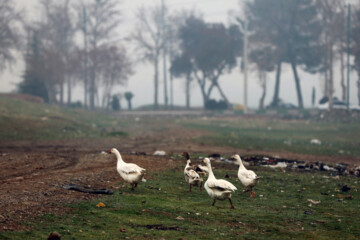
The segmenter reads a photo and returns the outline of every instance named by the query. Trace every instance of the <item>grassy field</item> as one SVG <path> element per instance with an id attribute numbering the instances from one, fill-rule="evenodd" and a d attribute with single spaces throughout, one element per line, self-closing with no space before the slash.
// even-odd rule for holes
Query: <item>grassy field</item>
<path id="1" fill-rule="evenodd" d="M 341 177 L 337 179 L 322 174 L 273 171 L 259 167 L 254 170 L 263 177 L 255 190 L 257 195 L 255 199 L 251 199 L 248 194 L 241 194 L 243 188 L 236 178 L 236 166 L 226 167 L 232 169 L 216 168 L 215 175 L 219 178 L 223 178 L 226 173 L 230 173 L 230 179 L 238 188 L 232 198 L 235 206 L 234 210 L 229 209 L 229 203 L 218 201 L 215 207 L 211 206 L 212 201 L 205 191 L 201 192 L 194 188 L 192 193 L 189 193 L 183 177 L 182 167 L 151 175 L 153 180 L 140 184 L 135 192 L 131 192 L 128 186 L 116 191 L 114 195 L 104 197 L 88 202 L 82 202 L 66 206 L 73 208 L 73 213 L 59 216 L 46 215 L 31 223 L 25 223 L 34 230 L 23 232 L 0 232 L 0 239 L 44 239 L 53 231 L 57 231 L 66 239 L 244 239 L 357 239 L 360 234 L 360 205 L 359 178 Z M 347 194 L 339 191 L 341 184 L 346 184 L 352 188 Z M 107 206 L 101 209 L 95 206 L 101 201 Z M 308 200 L 322 201 L 318 204 L 311 204 Z M 346 195 L 351 195 L 353 199 L 345 199 Z"/>
<path id="2" fill-rule="evenodd" d="M 38 104 L 10 98 L 0 97 L 0 140 L 46 140 L 63 139 L 89 137 L 94 138 L 109 136 L 113 136 L 126 135 L 126 133 L 115 130 L 123 124 L 106 112 L 93 112 L 80 109 L 75 109 L 63 108 L 56 105 Z"/>
<path id="3" fill-rule="evenodd" d="M 136 131 L 142 130 L 147 131 L 151 130 L 159 132 L 164 131 L 163 123 L 170 125 L 203 130 L 212 133 L 192 140 L 198 143 L 205 145 L 230 146 L 242 149 L 265 151 L 284 151 L 317 155 L 334 156 L 360 156 L 360 123 L 330 123 L 309 121 L 283 120 L 276 118 L 249 118 L 237 117 L 227 118 L 171 117 L 163 119 L 157 116 L 151 117 L 142 116 L 141 121 L 137 123 Z M 0 140 L 44 140 L 78 138 L 94 138 L 126 136 L 136 134 L 130 130 L 134 119 L 125 117 L 115 117 L 109 112 L 93 112 L 80 109 L 73 109 L 63 108 L 54 105 L 36 104 L 8 98 L 0 97 Z M 321 145 L 310 144 L 311 139 L 317 139 L 321 140 Z"/>
<path id="4" fill-rule="evenodd" d="M 332 156 L 337 155 L 360 156 L 360 123 L 328 123 L 322 122 L 300 121 L 293 120 L 293 121 L 274 119 L 275 120 L 261 118 L 255 119 L 237 118 L 239 119 L 220 119 L 215 120 L 203 119 L 189 120 L 182 123 L 187 127 L 208 131 L 212 133 L 210 136 L 204 136 L 196 139 L 196 142 L 206 145 L 213 145 L 230 146 L 243 149 L 271 151 L 287 151 L 297 153 L 304 153 L 316 155 L 323 155 Z M 321 145 L 311 144 L 311 139 L 317 139 L 321 141 Z"/>

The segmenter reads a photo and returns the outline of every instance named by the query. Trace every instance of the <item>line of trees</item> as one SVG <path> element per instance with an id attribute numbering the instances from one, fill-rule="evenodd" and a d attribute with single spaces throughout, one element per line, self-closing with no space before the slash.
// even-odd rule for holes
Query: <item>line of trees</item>
<path id="1" fill-rule="evenodd" d="M 264 101 L 267 90 L 268 73 L 276 71 L 275 86 L 271 106 L 278 107 L 280 100 L 279 96 L 282 69 L 285 64 L 290 65 L 294 78 L 299 109 L 304 107 L 299 69 L 312 73 L 321 73 L 324 77 L 324 96 L 328 97 L 331 110 L 334 91 L 334 68 L 340 65 L 341 87 L 341 98 L 345 100 L 347 87 L 345 82 L 347 43 L 346 35 L 347 17 L 347 6 L 345 0 L 248 0 L 244 5 L 245 13 L 236 17 L 237 21 L 229 25 L 207 22 L 198 14 L 191 11 L 172 12 L 167 8 L 160 5 L 149 8 L 139 8 L 135 15 L 135 26 L 131 34 L 125 38 L 135 46 L 136 62 L 151 63 L 154 70 L 154 109 L 158 108 L 161 54 L 165 51 L 169 56 L 171 65 L 168 69 L 173 77 L 184 80 L 186 99 L 186 106 L 190 108 L 191 97 L 190 90 L 193 83 L 198 85 L 205 108 L 226 107 L 230 104 L 226 94 L 220 83 L 221 76 L 232 71 L 236 66 L 243 65 L 243 34 L 241 23 L 245 16 L 249 26 L 249 58 L 252 68 L 258 72 L 260 85 L 263 91 L 259 101 L 259 108 L 264 108 Z M 19 91 L 40 96 L 50 103 L 72 103 L 72 89 L 76 84 L 84 88 L 84 104 L 92 109 L 96 106 L 106 108 L 111 104 L 114 86 L 125 84 L 133 73 L 133 62 L 129 57 L 123 40 L 118 37 L 121 20 L 121 7 L 118 0 L 71 1 L 67 0 L 40 0 L 41 19 L 34 22 L 28 22 L 21 19 L 21 12 L 15 10 L 13 0 L 2 0 L 0 4 L 0 72 L 14 63 L 16 50 L 23 46 L 26 68 L 23 75 L 23 80 L 19 85 Z M 354 59 L 352 69 L 358 72 L 358 96 L 360 105 L 360 3 L 355 8 L 351 17 L 352 25 L 350 52 Z M 218 91 L 222 99 L 219 103 L 211 98 L 214 91 Z M 21 42 L 20 25 L 26 31 L 26 42 Z"/>

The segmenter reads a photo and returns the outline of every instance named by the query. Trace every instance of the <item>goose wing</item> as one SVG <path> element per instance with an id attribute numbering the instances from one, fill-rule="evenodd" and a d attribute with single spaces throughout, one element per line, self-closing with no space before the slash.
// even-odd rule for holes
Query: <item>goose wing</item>
<path id="1" fill-rule="evenodd" d="M 207 167 L 206 166 L 198 165 L 197 166 L 195 170 L 198 172 L 206 173 L 206 175 L 209 171 Z"/>
<path id="2" fill-rule="evenodd" d="M 126 174 L 142 174 L 146 171 L 145 169 L 140 167 L 137 165 L 132 163 L 128 163 L 128 164 L 122 166 L 120 170 L 121 171 Z"/>
<path id="3" fill-rule="evenodd" d="M 189 178 L 194 179 L 199 179 L 200 177 L 198 173 L 196 173 L 193 169 L 189 169 L 191 170 L 185 171 L 185 173 Z"/>
<path id="4" fill-rule="evenodd" d="M 209 188 L 218 190 L 223 191 L 234 191 L 238 189 L 231 183 L 225 180 L 221 179 L 217 179 L 215 180 L 207 181 L 207 185 Z"/>
<path id="5" fill-rule="evenodd" d="M 238 174 L 240 175 L 244 178 L 249 179 L 257 179 L 258 177 L 253 171 L 249 170 L 241 172 Z"/>

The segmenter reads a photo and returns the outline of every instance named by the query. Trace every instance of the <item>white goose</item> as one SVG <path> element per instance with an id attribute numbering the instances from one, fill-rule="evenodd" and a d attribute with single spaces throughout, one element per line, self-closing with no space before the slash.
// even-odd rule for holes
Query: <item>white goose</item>
<path id="1" fill-rule="evenodd" d="M 144 178 L 145 172 L 146 170 L 133 163 L 125 163 L 122 158 L 119 151 L 115 148 L 113 148 L 109 151 L 110 155 L 112 152 L 117 158 L 117 170 L 120 175 L 126 182 L 130 183 L 132 187 L 131 190 L 133 191 L 134 189 L 140 181 L 146 181 Z"/>
<path id="2" fill-rule="evenodd" d="M 193 167 L 196 172 L 197 173 L 201 176 L 205 177 L 206 175 L 207 177 L 208 172 L 208 168 L 205 166 L 198 164 L 200 165 L 197 165 Z M 183 152 L 182 155 L 183 156 L 187 159 L 185 160 L 190 160 L 190 157 L 188 153 L 187 152 Z"/>
<path id="3" fill-rule="evenodd" d="M 184 174 L 186 182 L 189 184 L 189 192 L 191 192 L 191 187 L 192 185 L 196 186 L 200 185 L 200 191 L 202 191 L 202 184 L 203 180 L 199 175 L 193 168 L 191 165 L 191 160 L 189 159 L 188 158 L 187 163 L 184 169 Z"/>
<path id="4" fill-rule="evenodd" d="M 243 192 L 244 193 L 249 192 L 250 190 L 250 195 L 251 197 L 255 197 L 255 192 L 253 192 L 252 188 L 256 185 L 260 177 L 255 174 L 256 173 L 251 170 L 247 170 L 244 165 L 239 155 L 237 154 L 236 154 L 232 156 L 237 162 L 239 164 L 238 177 L 241 182 L 246 188 Z"/>
<path id="5" fill-rule="evenodd" d="M 225 180 L 221 179 L 216 179 L 214 175 L 212 170 L 210 161 L 208 158 L 204 158 L 203 161 L 205 163 L 209 170 L 209 175 L 207 180 L 204 185 L 204 186 L 206 190 L 209 195 L 213 200 L 212 206 L 214 206 L 217 199 L 219 200 L 223 200 L 228 199 L 230 203 L 231 207 L 232 210 L 234 207 L 231 200 L 231 193 L 237 189 L 233 184 Z"/>

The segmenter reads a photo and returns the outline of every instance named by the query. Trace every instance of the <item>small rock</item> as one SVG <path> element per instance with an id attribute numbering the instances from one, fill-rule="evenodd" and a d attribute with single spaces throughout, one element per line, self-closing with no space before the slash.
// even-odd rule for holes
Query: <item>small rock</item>
<path id="1" fill-rule="evenodd" d="M 183 217 L 179 216 L 175 219 L 180 220 L 185 220 Z"/>
<path id="2" fill-rule="evenodd" d="M 48 237 L 48 240 L 61 240 L 61 235 L 60 234 L 56 232 L 52 232 Z"/>
<path id="3" fill-rule="evenodd" d="M 308 215 L 312 215 L 314 213 L 312 211 L 308 210 L 309 211 L 304 211 L 304 214 Z"/>
<path id="4" fill-rule="evenodd" d="M 352 195 L 346 195 L 345 198 L 346 199 L 350 200 L 353 199 Z"/>

